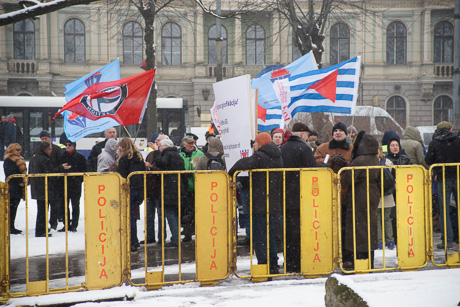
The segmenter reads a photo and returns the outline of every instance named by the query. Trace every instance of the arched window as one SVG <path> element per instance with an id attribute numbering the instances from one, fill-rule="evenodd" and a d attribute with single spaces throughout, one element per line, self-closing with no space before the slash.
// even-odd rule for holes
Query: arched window
<path id="1" fill-rule="evenodd" d="M 65 62 L 74 63 L 85 63 L 85 26 L 79 19 L 73 18 L 67 21 L 64 26 L 64 50 Z"/>
<path id="2" fill-rule="evenodd" d="M 350 33 L 349 28 L 346 24 L 342 23 L 338 23 L 331 26 L 330 37 L 330 65 L 334 65 L 347 60 L 350 58 Z"/>
<path id="3" fill-rule="evenodd" d="M 123 63 L 130 65 L 141 65 L 143 58 L 143 30 L 140 24 L 136 22 L 132 21 L 124 25 L 123 31 Z"/>
<path id="4" fill-rule="evenodd" d="M 453 110 L 453 102 L 451 98 L 449 96 L 443 95 L 444 96 L 440 96 L 435 100 L 434 105 L 434 116 L 433 120 L 435 125 L 442 121 L 452 121 L 453 117 L 452 118 Z"/>
<path id="5" fill-rule="evenodd" d="M 217 51 L 216 47 L 217 31 L 217 27 L 218 26 L 214 25 L 210 27 L 208 34 L 208 63 L 211 64 L 217 64 Z M 222 45 L 222 63 L 224 64 L 228 64 L 228 53 L 227 48 L 228 50 L 227 37 L 227 31 L 225 27 L 221 26 L 221 37 L 223 38 Z"/>
<path id="6" fill-rule="evenodd" d="M 250 26 L 249 26 L 246 32 L 246 63 L 249 65 L 263 65 L 265 62 L 265 30 L 260 26 L 255 24 Z"/>
<path id="7" fill-rule="evenodd" d="M 35 29 L 34 24 L 31 20 L 27 19 L 27 20 L 20 21 L 14 24 L 13 30 L 14 42 L 14 58 L 20 60 L 31 60 L 35 59 Z"/>
<path id="8" fill-rule="evenodd" d="M 162 65 L 181 65 L 181 28 L 177 24 L 172 22 L 168 22 L 163 26 L 162 31 L 162 50 L 161 48 L 162 56 Z"/>
<path id="9" fill-rule="evenodd" d="M 387 50 L 387 64 L 392 65 L 402 64 L 406 64 L 407 35 L 407 31 L 405 26 L 402 22 L 396 21 L 390 24 L 387 29 L 387 42 L 386 46 Z"/>
<path id="10" fill-rule="evenodd" d="M 434 63 L 453 63 L 453 33 L 454 33 L 452 24 L 446 21 L 442 21 L 437 24 L 434 29 Z"/>
<path id="11" fill-rule="evenodd" d="M 386 108 L 387 112 L 403 127 L 407 126 L 406 125 L 406 103 L 404 99 L 402 97 L 398 96 L 393 96 L 388 100 Z"/>

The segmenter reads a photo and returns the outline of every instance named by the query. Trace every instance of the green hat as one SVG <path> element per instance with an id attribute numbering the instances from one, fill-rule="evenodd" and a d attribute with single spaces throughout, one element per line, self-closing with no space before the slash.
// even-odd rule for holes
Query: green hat
<path id="1" fill-rule="evenodd" d="M 439 130 L 445 129 L 449 130 L 453 128 L 452 124 L 446 121 L 441 121 L 443 122 L 438 123 L 437 128 Z"/>

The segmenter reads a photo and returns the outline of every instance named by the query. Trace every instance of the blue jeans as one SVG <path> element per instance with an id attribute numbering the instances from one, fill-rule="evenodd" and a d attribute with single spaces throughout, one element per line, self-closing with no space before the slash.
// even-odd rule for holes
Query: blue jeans
<path id="1" fill-rule="evenodd" d="M 258 264 L 267 264 L 267 223 L 266 214 L 253 214 L 252 219 L 253 225 L 253 241 L 254 249 L 256 253 Z M 270 263 L 270 267 L 277 265 L 278 258 L 277 253 L 277 246 L 275 236 L 275 232 L 274 215 L 270 213 L 269 232 L 269 247 Z"/>
<path id="2" fill-rule="evenodd" d="M 178 244 L 179 240 L 178 221 L 178 209 L 177 207 L 169 206 L 164 206 L 164 210 L 165 216 L 168 222 L 169 227 L 171 232 L 171 243 L 176 244 Z"/>
<path id="3" fill-rule="evenodd" d="M 137 236 L 137 226 L 136 221 L 137 223 L 136 214 L 136 207 L 140 205 L 142 203 L 143 199 L 143 190 L 132 189 L 130 192 L 130 230 L 131 232 L 130 236 L 131 240 L 131 245 L 138 244 L 139 242 Z"/>
<path id="4" fill-rule="evenodd" d="M 244 188 L 240 190 L 240 199 L 242 203 L 244 216 L 243 221 L 244 226 L 246 230 L 246 238 L 250 239 L 250 224 L 249 205 L 248 201 L 249 197 L 249 188 Z"/>
<path id="5" fill-rule="evenodd" d="M 444 231 L 444 209 L 446 209 L 446 234 L 447 242 L 453 242 L 453 230 L 450 213 L 450 206 L 451 194 L 457 195 L 456 184 L 456 180 L 447 180 L 444 182 L 445 186 L 445 193 L 446 199 L 444 202 L 443 186 L 443 182 L 438 180 L 438 189 L 439 211 L 439 217 L 441 233 L 445 232 Z"/>

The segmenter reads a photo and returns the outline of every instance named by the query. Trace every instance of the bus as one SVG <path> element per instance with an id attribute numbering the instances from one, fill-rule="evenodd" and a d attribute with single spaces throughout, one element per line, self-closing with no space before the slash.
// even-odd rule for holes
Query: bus
<path id="1" fill-rule="evenodd" d="M 22 154 L 26 160 L 30 159 L 33 155 L 37 147 L 40 142 L 39 135 L 42 130 L 47 130 L 51 135 L 53 143 L 59 143 L 59 138 L 63 131 L 63 117 L 59 116 L 55 119 L 52 118 L 66 103 L 65 97 L 41 96 L 0 96 L 0 115 L 6 115 L 13 114 L 18 128 L 22 130 L 23 138 L 21 145 L 23 148 Z M 187 99 L 179 98 L 157 98 L 157 106 L 158 120 L 157 131 L 180 138 L 185 135 L 186 130 L 185 121 L 185 111 L 187 103 Z M 139 132 L 135 141 L 136 145 L 141 150 L 146 147 L 149 138 L 146 134 L 146 121 L 144 121 L 139 128 L 139 125 L 121 126 L 116 127 L 118 137 L 129 137 L 124 128 L 129 132 L 134 141 L 138 128 Z M 103 131 L 86 137 L 77 141 L 77 150 L 84 155 L 88 157 L 92 147 L 98 142 L 104 140 Z"/>

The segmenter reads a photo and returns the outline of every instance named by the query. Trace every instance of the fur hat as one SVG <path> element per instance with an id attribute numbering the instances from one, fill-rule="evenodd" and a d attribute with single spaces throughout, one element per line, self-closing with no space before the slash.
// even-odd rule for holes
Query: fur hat
<path id="1" fill-rule="evenodd" d="M 263 132 L 261 133 L 260 133 L 256 136 L 255 141 L 261 147 L 262 147 L 267 144 L 272 143 L 272 139 L 270 135 L 271 134 L 265 133 L 267 132 Z"/>
<path id="2" fill-rule="evenodd" d="M 437 128 L 437 130 L 447 129 L 448 130 L 452 129 L 452 124 L 446 121 L 441 121 L 443 122 L 438 123 Z"/>
<path id="3" fill-rule="evenodd" d="M 310 130 L 307 125 L 303 123 L 298 122 L 294 124 L 292 128 L 292 132 L 310 132 Z"/>
<path id="4" fill-rule="evenodd" d="M 39 135 L 39 138 L 46 137 L 51 137 L 50 133 L 48 131 L 44 130 L 42 130 Z"/>
<path id="5" fill-rule="evenodd" d="M 346 125 L 342 122 L 337 122 L 333 127 L 331 134 L 333 134 L 335 130 L 339 129 L 343 131 L 344 131 L 345 135 L 349 134 L 348 133 Z"/>

